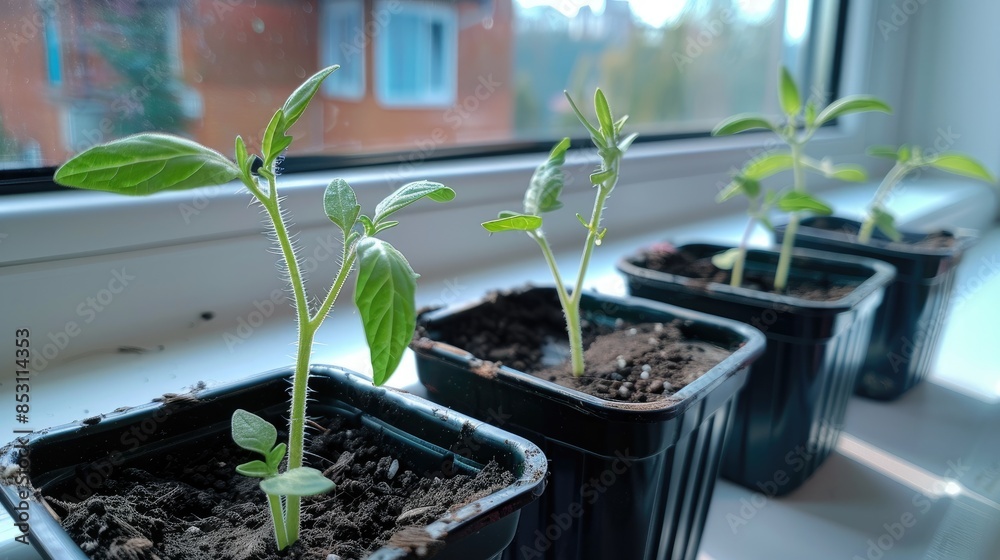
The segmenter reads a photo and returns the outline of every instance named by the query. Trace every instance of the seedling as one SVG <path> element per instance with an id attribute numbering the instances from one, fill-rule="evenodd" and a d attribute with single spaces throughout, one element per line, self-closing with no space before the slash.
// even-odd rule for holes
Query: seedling
<path id="1" fill-rule="evenodd" d="M 607 199 L 617 185 L 622 157 L 637 136 L 632 134 L 622 138 L 621 131 L 628 117 L 615 121 L 604 94 L 598 89 L 595 95 L 595 106 L 598 123 L 594 125 L 585 117 L 567 92 L 566 96 L 577 117 L 590 133 L 593 144 L 597 147 L 601 165 L 589 178 L 596 189 L 595 203 L 589 221 L 577 213 L 577 218 L 587 232 L 583 252 L 572 291 L 567 291 L 552 251 L 542 229 L 543 221 L 541 214 L 559 209 L 564 205 L 558 200 L 566 180 L 562 168 L 571 141 L 565 137 L 552 149 L 547 160 L 537 168 L 531 179 L 523 200 L 523 212 L 502 211 L 496 220 L 486 221 L 481 225 L 491 233 L 506 231 L 523 231 L 538 243 L 554 279 L 560 303 L 565 315 L 570 346 L 572 373 L 580 377 L 584 371 L 582 333 L 580 319 L 580 304 L 583 283 L 594 247 L 600 244 L 606 233 L 606 228 L 601 228 L 602 213 Z"/>
<path id="2" fill-rule="evenodd" d="M 148 195 L 159 191 L 187 189 L 220 184 L 239 179 L 265 211 L 275 235 L 289 277 L 298 328 L 298 343 L 291 402 L 288 443 L 276 444 L 277 430 L 272 424 L 247 411 L 237 409 L 232 418 L 232 437 L 237 445 L 260 454 L 263 458 L 237 466 L 239 474 L 263 479 L 260 484 L 268 499 L 279 551 L 298 540 L 300 524 L 300 497 L 328 492 L 335 485 L 317 470 L 303 465 L 306 400 L 311 351 L 315 333 L 329 313 L 357 261 L 355 298 L 370 351 L 375 385 L 384 384 L 397 367 L 415 329 L 415 274 L 402 254 L 375 235 L 398 224 L 388 218 L 397 211 L 425 197 L 440 203 L 454 199 L 454 191 L 438 183 L 423 181 L 406 184 L 379 203 L 371 217 L 362 214 L 354 191 L 347 182 L 336 178 L 325 189 L 323 203 L 326 215 L 342 232 L 341 264 L 330 289 L 318 307 L 310 306 L 300 266 L 289 235 L 277 188 L 277 161 L 293 140 L 287 133 L 303 113 L 325 78 L 339 67 L 331 66 L 314 75 L 301 85 L 275 113 L 264 131 L 261 157 L 251 154 L 240 136 L 235 141 L 236 163 L 207 147 L 176 136 L 145 133 L 89 148 L 64 164 L 55 174 L 56 181 L 67 186 L 131 195 Z M 280 468 L 287 455 L 286 470 Z"/>
<path id="3" fill-rule="evenodd" d="M 780 123 L 762 114 L 739 114 L 724 120 L 713 131 L 713 135 L 728 135 L 750 130 L 763 129 L 772 131 L 787 145 L 787 149 L 770 150 L 751 160 L 735 175 L 731 183 L 718 194 L 719 203 L 741 194 L 750 200 L 748 225 L 738 247 L 717 257 L 713 262 L 721 268 L 732 268 L 731 285 L 741 285 L 748 238 L 757 222 L 772 230 L 768 215 L 774 209 L 789 215 L 774 282 L 775 291 L 781 292 L 786 289 L 794 242 L 802 211 L 825 216 L 833 212 L 830 206 L 810 194 L 806 189 L 805 171 L 815 172 L 829 178 L 858 182 L 866 180 L 867 175 L 863 168 L 852 165 L 836 165 L 827 159 L 817 160 L 805 155 L 805 146 L 822 125 L 846 114 L 874 111 L 891 113 L 891 108 L 883 101 L 870 95 L 853 95 L 838 99 L 820 110 L 815 99 L 803 103 L 797 86 L 786 68 L 781 68 L 778 87 L 779 102 L 785 121 Z M 793 187 L 775 190 L 763 189 L 761 181 L 787 170 L 793 171 Z"/>
<path id="4" fill-rule="evenodd" d="M 977 160 L 967 155 L 955 152 L 936 153 L 926 154 L 917 146 L 902 145 L 898 148 L 887 146 L 872 147 L 868 150 L 869 154 L 880 157 L 886 157 L 895 160 L 895 164 L 884 178 L 867 209 L 866 215 L 858 235 L 858 241 L 863 244 L 868 244 L 876 227 L 891 240 L 898 241 L 902 238 L 896 228 L 894 216 L 886 209 L 885 204 L 896 186 L 910 173 L 916 170 L 929 167 L 995 184 L 997 179 Z"/>

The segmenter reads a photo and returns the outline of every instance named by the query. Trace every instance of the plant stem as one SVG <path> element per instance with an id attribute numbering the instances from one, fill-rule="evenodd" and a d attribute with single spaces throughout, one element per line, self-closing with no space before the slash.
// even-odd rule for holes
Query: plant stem
<path id="1" fill-rule="evenodd" d="M 738 255 L 733 267 L 731 278 L 730 285 L 734 287 L 740 287 L 742 283 L 749 237 L 755 227 L 757 220 L 753 215 L 751 215 L 739 244 L 738 249 Z"/>
<path id="2" fill-rule="evenodd" d="M 778 293 L 783 292 L 787 289 L 787 285 L 795 239 L 800 219 L 799 212 L 792 212 L 789 217 L 789 222 L 786 228 L 774 281 L 774 288 Z M 802 144 L 794 137 L 788 139 L 791 151 L 794 181 L 793 187 L 796 191 L 805 192 L 804 172 L 802 162 Z"/>
<path id="3" fill-rule="evenodd" d="M 574 373 L 578 368 L 582 375 L 583 367 L 582 332 L 579 319 L 578 305 L 573 302 L 574 298 L 568 294 L 562 280 L 554 255 L 541 230 L 537 230 L 528 233 L 539 245 L 556 283 L 556 289 L 560 303 L 564 311 L 571 353 L 571 363 Z"/>
<path id="4" fill-rule="evenodd" d="M 276 183 L 275 178 L 272 173 L 267 176 L 271 196 L 260 200 L 272 222 L 282 255 L 285 261 L 294 298 L 298 327 L 298 344 L 289 422 L 288 466 L 289 470 L 301 467 L 303 462 L 305 418 L 305 410 L 311 350 L 315 329 L 311 323 L 304 285 L 295 254 L 281 212 L 279 198 L 276 194 Z M 296 496 L 287 496 L 285 506 L 285 529 L 288 545 L 297 541 L 299 532 L 300 498 Z"/>
<path id="5" fill-rule="evenodd" d="M 867 214 L 858 235 L 858 241 L 863 244 L 869 244 L 875 227 L 875 215 L 874 210 L 882 208 L 884 200 L 897 184 L 913 167 L 898 161 L 882 181 L 872 201 L 869 205 Z"/>
<path id="6" fill-rule="evenodd" d="M 357 256 L 355 249 L 356 244 L 348 249 L 345 245 L 341 261 L 341 267 L 335 280 L 316 315 L 310 319 L 310 324 L 314 330 L 317 330 L 328 315 L 333 305 L 336 301 L 342 288 L 350 274 Z"/>
<path id="7" fill-rule="evenodd" d="M 276 495 L 267 495 L 274 527 L 278 550 L 282 550 L 289 545 L 284 520 L 284 514 L 281 501 L 281 497 Z"/>

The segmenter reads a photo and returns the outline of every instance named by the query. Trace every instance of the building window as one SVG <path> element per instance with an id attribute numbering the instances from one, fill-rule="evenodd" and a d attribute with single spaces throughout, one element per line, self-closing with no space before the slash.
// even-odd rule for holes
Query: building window
<path id="1" fill-rule="evenodd" d="M 58 20 L 54 17 L 46 16 L 44 22 L 45 48 L 47 67 L 47 72 L 49 83 L 54 86 L 60 86 L 62 83 L 62 63 L 61 44 Z"/>
<path id="2" fill-rule="evenodd" d="M 320 56 L 323 67 L 339 63 L 340 69 L 324 81 L 323 90 L 326 95 L 353 100 L 363 99 L 365 92 L 365 53 L 369 39 L 364 28 L 364 0 L 326 0 L 322 6 L 320 45 L 321 51 Z"/>
<path id="3" fill-rule="evenodd" d="M 457 15 L 453 6 L 441 4 L 377 2 L 376 13 L 386 16 L 384 31 L 377 35 L 376 85 L 379 104 L 390 107 L 421 106 L 449 106 L 454 104 L 458 61 L 457 46 Z"/>

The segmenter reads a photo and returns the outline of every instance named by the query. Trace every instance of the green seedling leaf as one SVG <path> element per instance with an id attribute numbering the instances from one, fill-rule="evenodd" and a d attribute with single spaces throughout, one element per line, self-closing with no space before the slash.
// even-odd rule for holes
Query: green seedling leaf
<path id="1" fill-rule="evenodd" d="M 790 153 L 782 152 L 774 152 L 751 161 L 747 164 L 742 173 L 745 178 L 757 181 L 759 181 L 783 171 L 792 169 L 794 161 Z"/>
<path id="2" fill-rule="evenodd" d="M 804 112 L 805 124 L 807 127 L 812 128 L 816 123 L 816 106 L 815 101 L 811 100 L 806 103 Z"/>
<path id="3" fill-rule="evenodd" d="M 535 215 L 556 210 L 564 205 L 558 200 L 564 185 L 565 177 L 562 169 L 567 151 L 570 146 L 570 138 L 564 138 L 551 149 L 548 159 L 536 169 L 531 179 L 523 200 L 525 213 Z"/>
<path id="4" fill-rule="evenodd" d="M 361 208 L 357 201 L 356 194 L 350 185 L 345 180 L 337 178 L 330 182 L 324 191 L 324 210 L 329 219 L 335 224 L 347 235 L 357 221 Z"/>
<path id="5" fill-rule="evenodd" d="M 782 67 L 779 82 L 779 102 L 784 113 L 790 118 L 798 114 L 802 108 L 802 104 L 798 89 L 790 73 L 786 67 Z"/>
<path id="6" fill-rule="evenodd" d="M 540 216 L 527 214 L 519 214 L 507 212 L 497 219 L 481 223 L 482 227 L 492 234 L 493 233 L 508 231 L 533 231 L 539 229 L 542 225 L 543 220 Z"/>
<path id="7" fill-rule="evenodd" d="M 758 222 L 770 232 L 774 233 L 775 229 L 769 217 L 765 215 L 758 216 Z"/>
<path id="8" fill-rule="evenodd" d="M 898 156 L 897 148 L 890 146 L 872 146 L 867 149 L 867 153 L 872 156 L 896 160 Z"/>
<path id="9" fill-rule="evenodd" d="M 389 244 L 376 238 L 366 237 L 357 243 L 357 252 L 360 260 L 355 296 L 355 301 L 361 316 L 367 341 L 370 349 L 374 384 L 381 385 L 387 381 L 398 365 L 413 335 L 416 324 L 415 293 L 417 276 L 403 256 Z"/>
<path id="10" fill-rule="evenodd" d="M 906 144 L 902 144 L 899 148 L 897 152 L 897 161 L 902 162 L 906 162 L 910 161 L 914 154 L 920 155 L 921 150 L 915 147 L 913 148 Z"/>
<path id="11" fill-rule="evenodd" d="M 902 241 L 902 234 L 896 229 L 894 217 L 883 209 L 879 208 L 873 208 L 870 212 L 874 220 L 875 226 L 890 239 L 897 242 Z"/>
<path id="12" fill-rule="evenodd" d="M 625 138 L 619 142 L 618 147 L 619 151 L 623 153 L 627 151 L 635 140 L 639 136 L 638 133 L 632 133 Z"/>
<path id="13" fill-rule="evenodd" d="M 804 211 L 819 215 L 829 215 L 833 213 L 832 208 L 828 205 L 808 194 L 798 191 L 789 191 L 783 195 L 778 199 L 777 204 L 778 208 L 785 212 L 793 212 Z"/>
<path id="14" fill-rule="evenodd" d="M 373 235 L 376 228 L 374 222 L 368 216 L 361 214 L 358 218 L 358 222 L 362 224 L 365 231 L 365 235 Z"/>
<path id="15" fill-rule="evenodd" d="M 285 456 L 287 450 L 287 446 L 285 443 L 281 443 L 276 446 L 267 454 L 266 463 L 273 471 L 277 472 L 277 470 Z"/>
<path id="16" fill-rule="evenodd" d="M 759 197 L 761 190 L 761 186 L 758 181 L 737 175 L 716 197 L 716 201 L 721 203 L 738 195 L 743 194 L 752 199 Z"/>
<path id="17" fill-rule="evenodd" d="M 729 135 L 749 130 L 760 129 L 775 131 L 777 127 L 762 115 L 745 113 L 730 117 L 718 124 L 711 134 L 716 136 Z"/>
<path id="18" fill-rule="evenodd" d="M 833 166 L 832 171 L 827 175 L 830 177 L 845 181 L 854 182 L 862 182 L 867 180 L 867 173 L 863 167 L 846 164 Z"/>
<path id="19" fill-rule="evenodd" d="M 606 143 L 604 141 L 600 131 L 592 125 L 579 109 L 567 91 L 563 91 L 566 97 L 578 119 L 585 127 L 591 135 L 592 139 L 599 148 L 606 147 Z"/>
<path id="20" fill-rule="evenodd" d="M 237 473 L 246 476 L 256 478 L 267 478 L 276 474 L 276 469 L 271 468 L 267 463 L 259 460 L 255 460 L 237 466 L 236 469 Z"/>
<path id="21" fill-rule="evenodd" d="M 330 480 L 323 476 L 321 472 L 309 467 L 298 467 L 262 481 L 259 486 L 267 495 L 288 496 L 312 496 L 327 493 L 337 486 Z"/>
<path id="22" fill-rule="evenodd" d="M 617 173 L 613 170 L 609 169 L 609 170 L 598 171 L 591 174 L 590 176 L 590 180 L 593 185 L 601 185 L 606 181 L 615 177 Z"/>
<path id="23" fill-rule="evenodd" d="M 713 265 L 722 270 L 732 270 L 738 259 L 741 251 L 737 248 L 733 248 L 726 251 L 718 253 L 711 258 L 711 261 Z"/>
<path id="24" fill-rule="evenodd" d="M 285 102 L 281 110 L 284 116 L 283 121 L 284 129 L 280 132 L 285 132 L 293 126 L 303 113 L 317 92 L 321 84 L 330 74 L 338 69 L 340 65 L 334 65 L 319 71 L 298 87 Z"/>
<path id="25" fill-rule="evenodd" d="M 385 230 L 389 229 L 398 225 L 400 223 L 397 221 L 384 221 L 386 222 L 381 222 L 376 225 L 374 230 L 371 235 L 373 236 Z"/>
<path id="26" fill-rule="evenodd" d="M 629 116 L 625 115 L 614 123 L 614 131 L 616 136 L 620 134 L 629 118 Z"/>
<path id="27" fill-rule="evenodd" d="M 951 152 L 941 154 L 929 160 L 928 165 L 937 169 L 959 175 L 982 180 L 991 183 L 996 183 L 996 178 L 977 160 L 969 156 L 958 153 Z"/>
<path id="28" fill-rule="evenodd" d="M 54 177 L 56 182 L 65 186 L 130 195 L 142 196 L 165 190 L 180 190 L 221 184 L 239 178 L 241 171 L 235 164 L 217 152 L 192 141 L 170 135 L 147 133 L 128 137 L 88 149 L 69 160 L 57 170 Z"/>
<path id="29" fill-rule="evenodd" d="M 891 114 L 892 110 L 891 106 L 884 101 L 876 97 L 868 95 L 852 95 L 836 100 L 822 110 L 816 118 L 816 124 L 821 125 L 844 115 L 854 113 L 876 111 Z"/>
<path id="30" fill-rule="evenodd" d="M 393 213 L 425 197 L 437 202 L 446 202 L 455 199 L 455 191 L 439 183 L 427 181 L 416 181 L 404 185 L 384 199 L 377 205 L 373 221 L 376 225 Z"/>
<path id="31" fill-rule="evenodd" d="M 597 116 L 604 138 L 615 138 L 615 126 L 613 117 L 607 99 L 599 87 L 595 93 L 595 108 Z"/>
<path id="32" fill-rule="evenodd" d="M 244 142 L 241 136 L 236 136 L 235 145 L 236 162 L 243 176 L 245 181 L 251 181 L 252 169 L 252 159 L 249 154 Z"/>
<path id="33" fill-rule="evenodd" d="M 232 416 L 232 437 L 235 443 L 242 448 L 260 453 L 266 457 L 273 448 L 277 438 L 277 430 L 273 425 L 257 415 L 242 409 L 237 409 Z"/>
<path id="34" fill-rule="evenodd" d="M 292 138 L 284 133 L 287 129 L 284 122 L 284 114 L 281 110 L 277 110 L 265 130 L 262 141 L 262 150 L 264 158 L 264 167 L 269 168 L 281 153 L 291 145 Z"/>

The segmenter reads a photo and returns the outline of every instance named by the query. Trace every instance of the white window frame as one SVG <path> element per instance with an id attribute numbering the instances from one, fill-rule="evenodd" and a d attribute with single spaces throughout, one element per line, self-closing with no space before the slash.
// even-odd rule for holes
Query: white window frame
<path id="1" fill-rule="evenodd" d="M 320 58 L 323 68 L 335 64 L 341 65 L 340 69 L 324 81 L 322 91 L 326 96 L 355 101 L 363 99 L 366 93 L 366 58 L 370 39 L 365 28 L 365 0 L 324 0 L 321 7 Z M 352 18 L 356 23 L 346 37 L 340 36 L 339 31 L 342 27 L 337 20 Z M 347 60 L 347 56 L 353 56 L 354 60 Z"/>
<path id="2" fill-rule="evenodd" d="M 378 0 L 375 5 L 375 13 L 386 16 L 386 22 L 374 37 L 376 58 L 374 68 L 376 97 L 381 106 L 393 108 L 422 107 L 449 107 L 455 104 L 457 85 L 458 59 L 458 23 L 457 8 L 450 4 L 437 4 L 426 2 L 413 2 L 401 3 L 396 0 Z M 429 18 L 443 27 L 442 41 L 442 65 L 441 70 L 443 82 L 440 91 L 429 91 L 422 95 L 402 95 L 393 91 L 390 86 L 389 76 L 392 72 L 391 57 L 392 19 L 401 15 L 411 15 Z"/>

